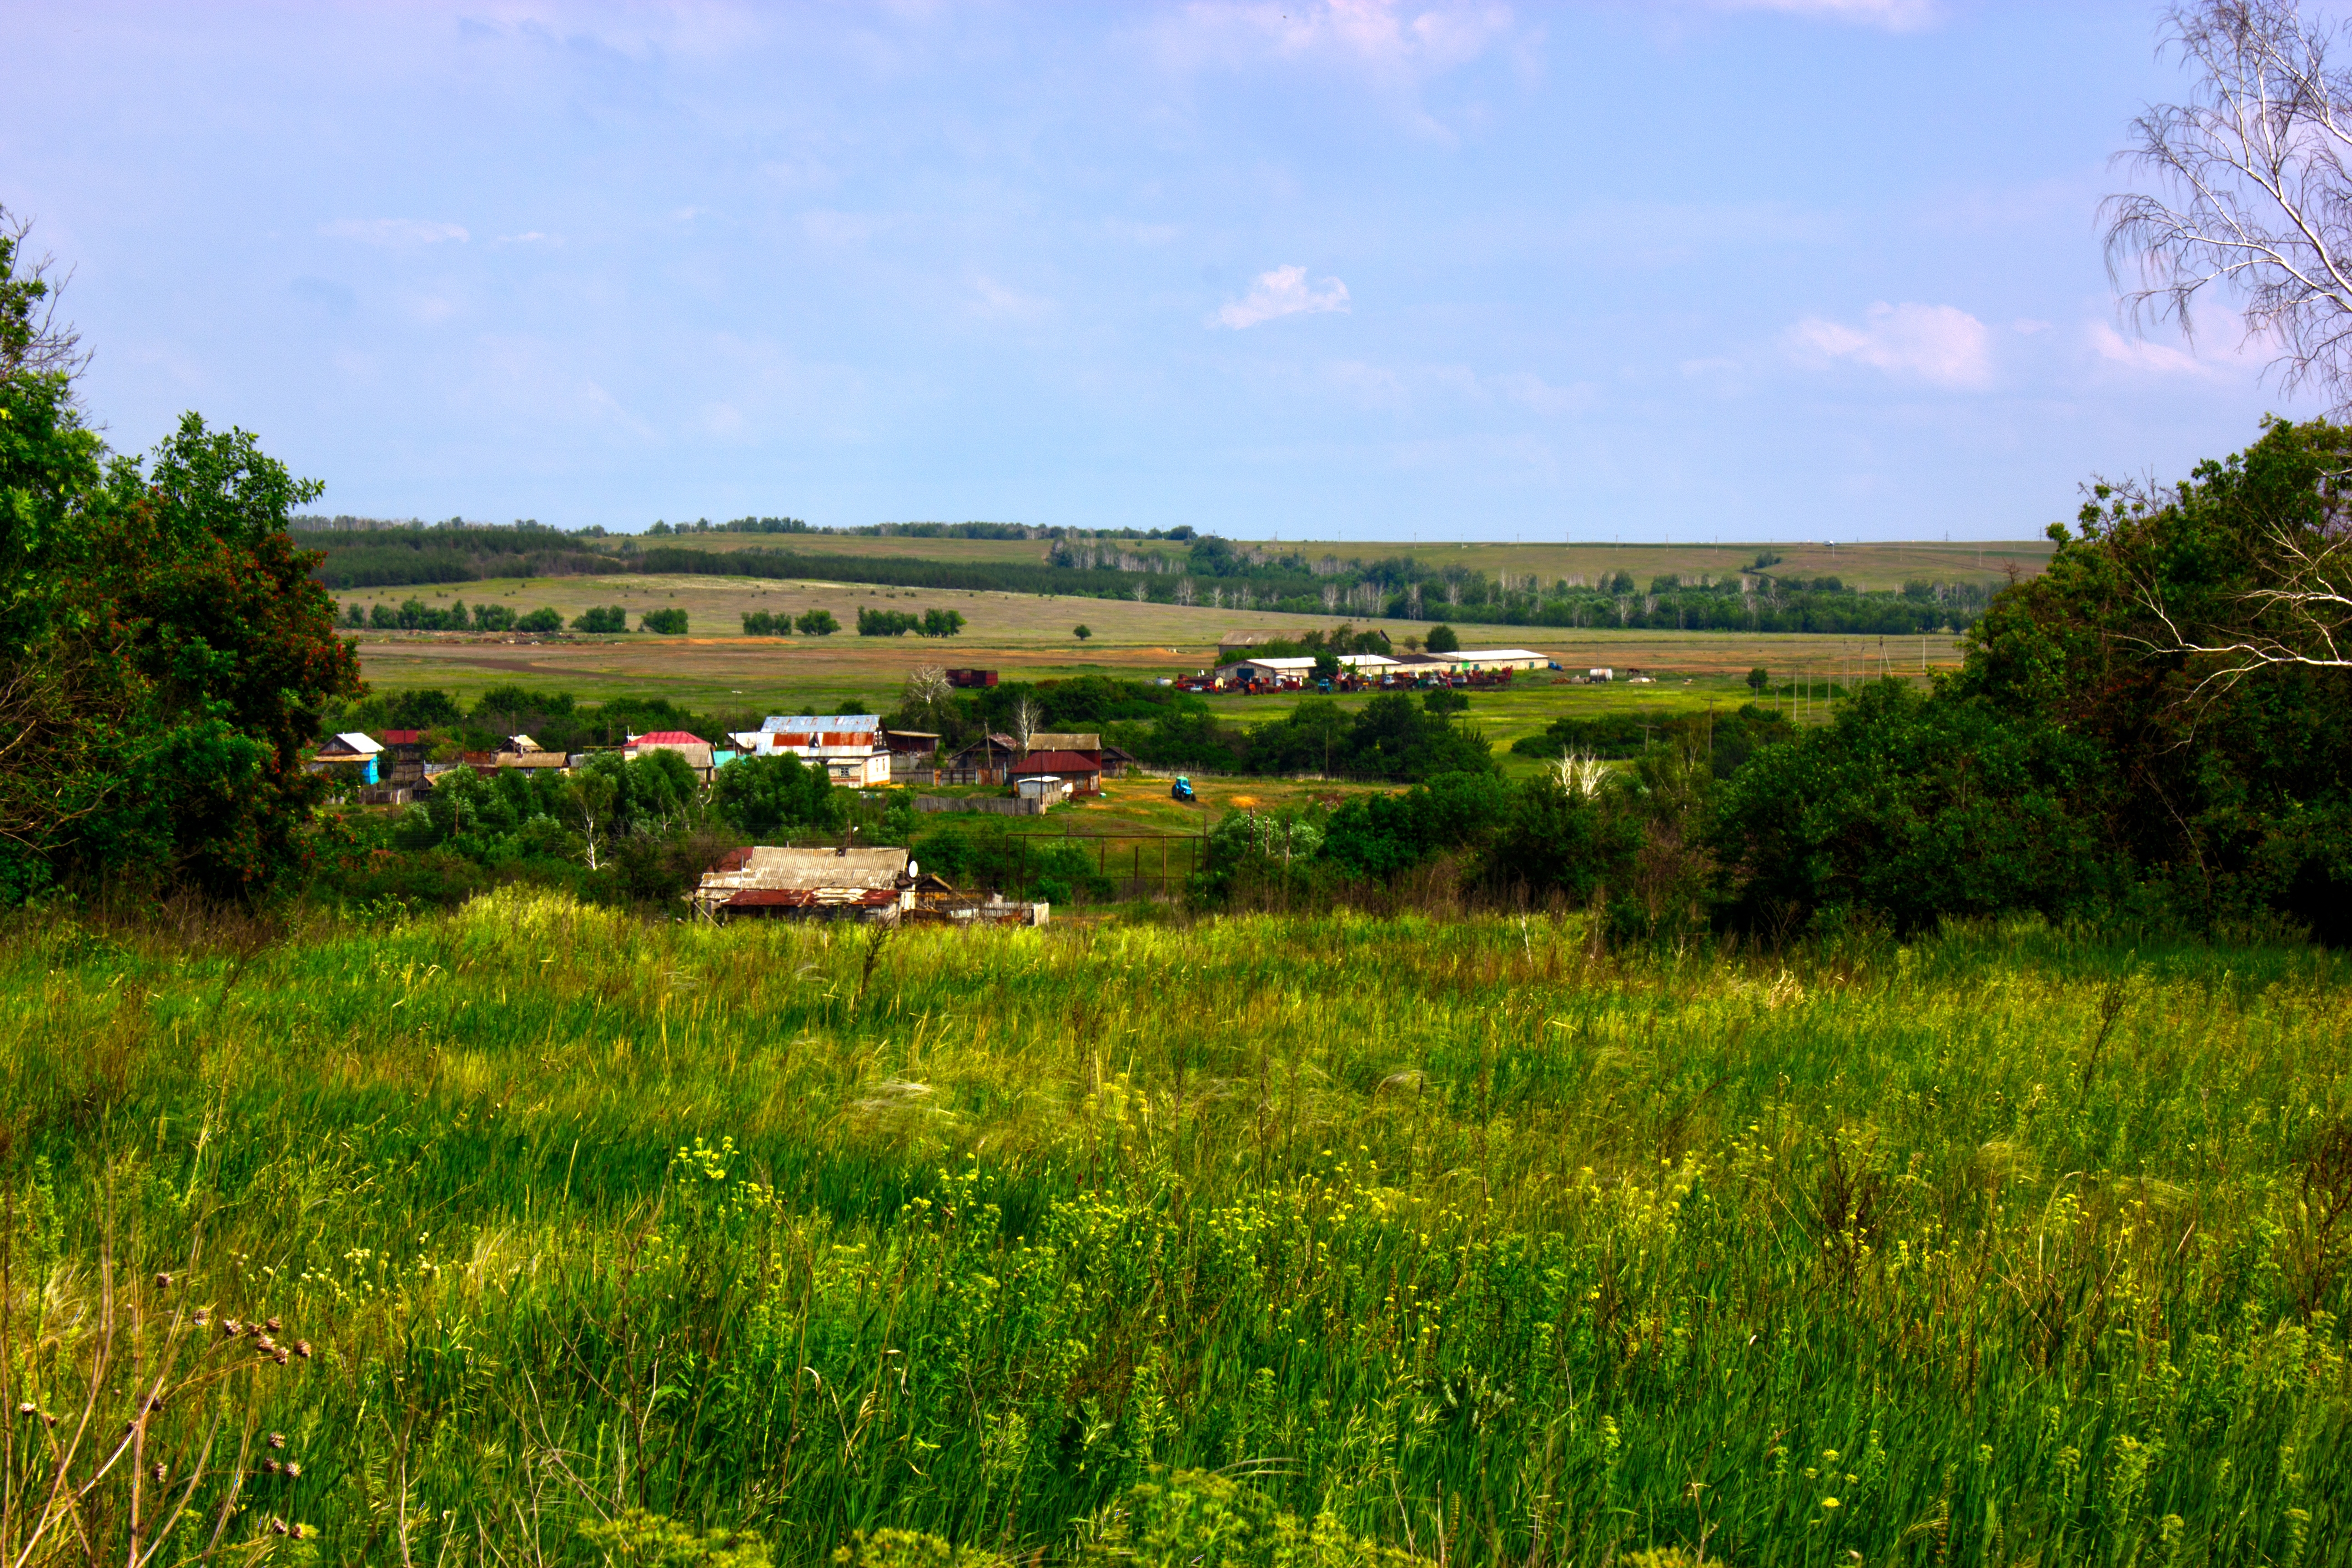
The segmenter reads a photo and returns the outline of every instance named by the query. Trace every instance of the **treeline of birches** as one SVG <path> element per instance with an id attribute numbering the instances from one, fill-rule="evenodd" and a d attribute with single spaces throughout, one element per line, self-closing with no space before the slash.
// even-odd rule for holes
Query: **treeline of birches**
<path id="1" fill-rule="evenodd" d="M 1121 596 L 1188 606 L 1357 616 L 1390 619 L 1436 619 L 1549 626 L 1908 633 L 1965 629 L 1990 595 L 1985 584 L 1909 582 L 1898 592 L 1865 592 L 1833 577 L 1776 574 L 1779 556 L 1765 550 L 1747 568 L 1721 574 L 1660 574 L 1643 584 L 1628 571 L 1544 580 L 1533 573 L 1486 573 L 1456 564 L 1426 563 L 1408 555 L 1367 563 L 1201 535 L 1184 542 L 1181 553 L 1072 533 L 1056 540 L 1044 554 L 1048 568 L 1069 573 L 1119 573 L 1135 578 Z"/>

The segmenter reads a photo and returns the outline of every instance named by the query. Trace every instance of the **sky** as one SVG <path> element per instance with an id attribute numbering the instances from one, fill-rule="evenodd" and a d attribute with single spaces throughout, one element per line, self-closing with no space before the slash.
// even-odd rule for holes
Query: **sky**
<path id="1" fill-rule="evenodd" d="M 0 200 L 72 274 L 66 306 L 92 353 L 83 398 L 118 449 L 148 447 L 193 408 L 325 484 L 319 511 L 641 529 L 654 521 L 788 514 L 823 526 L 974 519 L 1083 528 L 1192 526 L 1248 539 L 1696 541 L 2021 538 L 2073 514 L 2093 477 L 2171 477 L 2250 442 L 2264 412 L 2309 416 L 2221 314 L 2192 342 L 2121 321 L 2102 251 L 2098 203 L 2133 177 L 2110 163 L 2135 113 L 2189 90 L 2146 5 L 1894 0 L 1683 0 L 1550 5 L 1374 0 L 1120 5 L 148 4 L 0 0 L 9 88 L 0 99 Z"/>

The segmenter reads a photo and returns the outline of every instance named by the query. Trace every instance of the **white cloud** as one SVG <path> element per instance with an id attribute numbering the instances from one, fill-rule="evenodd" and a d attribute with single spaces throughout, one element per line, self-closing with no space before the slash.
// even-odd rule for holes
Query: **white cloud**
<path id="1" fill-rule="evenodd" d="M 1717 0 L 1722 9 L 1738 11 L 1768 11 L 1874 26 L 1895 32 L 1918 30 L 1933 24 L 1937 16 L 1933 0 Z"/>
<path id="2" fill-rule="evenodd" d="M 1281 266 L 1260 275 L 1244 299 L 1224 304 L 1207 323 L 1239 330 L 1278 318 L 1303 313 L 1349 312 L 1350 297 L 1345 283 L 1333 277 L 1310 287 L 1303 266 Z"/>
<path id="3" fill-rule="evenodd" d="M 2053 323 L 2048 321 L 2032 318 L 2019 318 L 2011 323 L 2012 330 L 2022 335 L 2033 335 L 2051 329 Z"/>
<path id="4" fill-rule="evenodd" d="M 1814 317 L 1800 321 L 1786 334 L 1786 345 L 1798 362 L 1820 365 L 1842 360 L 1953 389 L 1981 389 L 1992 380 L 1988 331 L 1982 321 L 1953 306 L 1874 303 L 1859 327 Z"/>
<path id="5" fill-rule="evenodd" d="M 2216 367 L 2181 349 L 2137 339 L 2126 339 L 2105 322 L 2092 322 L 2089 332 L 2091 343 L 2103 359 L 2147 374 L 2207 376 L 2216 374 Z"/>
<path id="6" fill-rule="evenodd" d="M 1491 385 L 1504 397 L 1541 414 L 1586 413 L 1597 402 L 1597 390 L 1591 384 L 1580 382 L 1564 386 L 1553 385 L 1532 373 L 1510 373 L 1491 378 Z"/>
<path id="7" fill-rule="evenodd" d="M 459 225 L 407 219 L 381 218 L 365 220 L 349 219 L 323 225 L 319 232 L 327 237 L 347 238 L 383 246 L 419 245 L 450 241 L 464 243 L 469 239 L 468 230 Z"/>
<path id="8" fill-rule="evenodd" d="M 562 237 L 538 231 L 529 231 L 520 234 L 498 237 L 492 243 L 498 245 L 547 244 L 561 247 L 564 242 Z"/>
<path id="9" fill-rule="evenodd" d="M 1324 373 L 1328 381 L 1354 401 L 1365 406 L 1402 411 L 1410 401 L 1404 379 L 1392 370 L 1358 361 L 1342 361 L 1325 366 Z"/>
<path id="10" fill-rule="evenodd" d="M 1468 64 L 1513 30 L 1514 17 L 1509 6 L 1486 0 L 1467 0 L 1415 7 L 1392 0 L 1272 0 L 1268 3 L 1203 0 L 1186 7 L 1162 36 L 1168 53 L 1187 66 L 1210 59 L 1229 63 L 1267 56 L 1283 58 L 1338 58 L 1390 76 L 1421 76 Z"/>
<path id="11" fill-rule="evenodd" d="M 800 223 L 803 232 L 812 241 L 826 246 L 856 246 L 868 240 L 888 225 L 888 219 L 874 215 L 823 209 L 811 209 L 800 215 Z"/>

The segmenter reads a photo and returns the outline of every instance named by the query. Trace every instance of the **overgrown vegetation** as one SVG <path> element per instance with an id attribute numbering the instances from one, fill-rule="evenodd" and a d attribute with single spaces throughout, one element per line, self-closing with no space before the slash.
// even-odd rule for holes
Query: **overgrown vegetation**
<path id="1" fill-rule="evenodd" d="M 2307 949 L 2107 944 L 2032 922 L 1958 927 L 1910 947 L 1866 938 L 1772 956 L 1609 956 L 1582 920 L 1234 919 L 1186 928 L 967 934 L 648 925 L 542 894 L 503 893 L 448 917 L 187 942 L 49 916 L 0 942 L 9 1403 L 26 1402 L 8 1473 L 12 1522 L 35 1518 L 114 1325 L 89 1427 L 111 1452 L 170 1321 L 236 1320 L 314 1351 L 242 1383 L 177 1392 L 138 1425 L 141 1449 L 76 1503 L 93 1552 L 120 1553 L 134 1477 L 163 1466 L 192 1555 L 236 1482 L 225 1545 L 256 1551 L 299 1524 L 326 1562 L 757 1562 L 1045 1561 L 1367 1562 L 1373 1545 L 1433 1562 L 1678 1562 L 2324 1563 L 2344 1555 L 2351 1189 L 2342 961 Z"/>

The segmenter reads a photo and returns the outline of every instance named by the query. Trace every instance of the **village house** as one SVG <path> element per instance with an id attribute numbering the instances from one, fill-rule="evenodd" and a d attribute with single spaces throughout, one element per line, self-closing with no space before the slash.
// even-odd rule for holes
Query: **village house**
<path id="1" fill-rule="evenodd" d="M 319 745 L 305 771 L 320 773 L 333 773 L 343 776 L 345 782 L 369 787 L 378 784 L 378 758 L 384 747 L 366 733 L 354 731 L 332 734 Z"/>
<path id="2" fill-rule="evenodd" d="M 740 917 L 838 921 L 894 925 L 914 901 L 918 868 L 904 847 L 805 848 L 751 847 L 730 852 L 709 870 L 688 898 L 697 912 L 719 923 Z"/>
<path id="3" fill-rule="evenodd" d="M 635 760 L 665 751 L 676 752 L 694 770 L 700 780 L 707 783 L 710 780 L 715 764 L 712 743 L 688 731 L 658 731 L 628 737 L 622 752 L 625 760 Z"/>
<path id="4" fill-rule="evenodd" d="M 889 784 L 893 759 L 878 714 L 839 714 L 823 715 L 770 716 L 759 731 L 732 733 L 740 754 L 748 757 L 793 755 L 805 763 L 824 766 L 833 784 L 861 788 Z"/>

